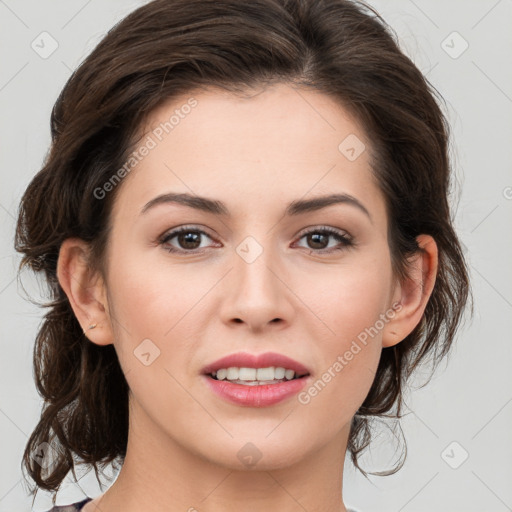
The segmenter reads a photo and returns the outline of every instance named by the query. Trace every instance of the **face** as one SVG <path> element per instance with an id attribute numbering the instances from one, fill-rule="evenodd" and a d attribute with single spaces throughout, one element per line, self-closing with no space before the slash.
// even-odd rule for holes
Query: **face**
<path id="1" fill-rule="evenodd" d="M 153 112 L 139 144 L 150 148 L 121 183 L 112 213 L 112 231 L 108 246 L 105 285 L 116 350 L 131 391 L 131 419 L 149 426 L 166 443 L 175 444 L 204 459 L 226 467 L 241 468 L 244 451 L 259 453 L 258 469 L 289 466 L 326 446 L 344 448 L 350 421 L 367 394 L 372 383 L 381 352 L 383 327 L 393 315 L 394 285 L 388 241 L 385 201 L 370 171 L 370 142 L 361 128 L 338 103 L 323 94 L 278 85 L 245 99 L 213 89 L 174 100 Z M 305 367 L 309 375 L 291 384 L 270 384 L 259 394 L 255 387 L 216 381 L 203 373 L 204 368 L 222 357 L 241 352 L 255 356 L 269 352 L 287 356 Z M 215 201 L 216 208 L 202 209 L 161 197 L 170 194 L 186 194 Z M 337 193 L 341 201 L 320 205 L 306 202 Z M 230 398 L 216 391 L 232 386 Z M 165 124 L 178 109 L 171 129 Z M 260 361 L 265 367 L 282 365 Z"/>

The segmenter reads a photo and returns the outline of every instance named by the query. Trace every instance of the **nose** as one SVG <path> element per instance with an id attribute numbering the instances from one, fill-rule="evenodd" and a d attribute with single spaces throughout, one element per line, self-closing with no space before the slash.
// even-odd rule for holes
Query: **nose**
<path id="1" fill-rule="evenodd" d="M 269 249 L 263 248 L 262 252 L 253 260 L 249 258 L 241 251 L 233 255 L 233 267 L 224 281 L 223 297 L 221 298 L 220 315 L 222 320 L 226 325 L 243 324 L 252 332 L 260 332 L 270 328 L 277 329 L 284 328 L 292 322 L 294 311 L 293 300 L 294 294 L 287 283 L 288 279 L 279 258 Z M 251 251 L 257 250 L 252 245 Z"/>

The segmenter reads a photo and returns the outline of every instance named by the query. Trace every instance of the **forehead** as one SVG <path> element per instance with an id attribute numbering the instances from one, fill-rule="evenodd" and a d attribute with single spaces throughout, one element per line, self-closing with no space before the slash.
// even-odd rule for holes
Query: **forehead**
<path id="1" fill-rule="evenodd" d="M 370 167 L 370 141 L 362 128 L 337 101 L 317 91 L 280 84 L 242 97 L 220 89 L 203 90 L 176 98 L 163 104 L 150 115 L 134 148 L 140 155 L 124 179 L 113 212 L 136 213 L 156 195 L 171 192 L 195 194 L 219 199 L 240 214 L 277 212 L 280 207 L 294 200 L 339 192 L 355 196 L 379 217 L 385 214 L 384 199 L 376 183 Z M 143 145 L 150 149 L 142 151 Z"/>

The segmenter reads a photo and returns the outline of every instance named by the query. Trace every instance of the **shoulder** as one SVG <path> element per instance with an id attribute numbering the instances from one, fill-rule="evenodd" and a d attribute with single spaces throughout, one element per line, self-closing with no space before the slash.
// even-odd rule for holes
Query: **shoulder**
<path id="1" fill-rule="evenodd" d="M 74 512 L 79 511 L 83 508 L 85 504 L 92 500 L 93 499 L 88 497 L 78 502 L 69 505 L 57 506 L 56 506 L 46 512 Z"/>

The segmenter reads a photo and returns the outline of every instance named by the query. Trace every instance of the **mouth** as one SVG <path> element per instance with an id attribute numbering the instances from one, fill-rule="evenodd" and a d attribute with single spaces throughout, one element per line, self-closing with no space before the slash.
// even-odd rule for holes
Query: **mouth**
<path id="1" fill-rule="evenodd" d="M 274 385 L 294 380 L 302 379 L 310 375 L 309 370 L 302 364 L 284 355 L 275 353 L 266 353 L 257 355 L 253 355 L 248 353 L 236 353 L 220 359 L 212 363 L 203 369 L 203 374 L 216 381 L 223 381 L 235 384 L 246 386 Z"/>
<path id="2" fill-rule="evenodd" d="M 281 367 L 249 368 L 251 367 L 229 367 L 227 368 L 222 368 L 207 375 L 214 380 L 221 381 L 227 381 L 236 384 L 249 386 L 264 385 L 271 385 L 303 378 L 309 376 L 309 372 L 301 375 L 296 374 L 294 370 Z"/>
<path id="3" fill-rule="evenodd" d="M 310 370 L 300 363 L 282 354 L 270 353 L 255 355 L 244 353 L 236 353 L 218 360 L 205 367 L 202 372 L 205 384 L 219 398 L 237 406 L 256 408 L 273 406 L 291 399 L 304 389 L 312 378 Z"/>

